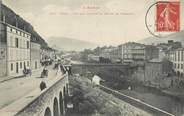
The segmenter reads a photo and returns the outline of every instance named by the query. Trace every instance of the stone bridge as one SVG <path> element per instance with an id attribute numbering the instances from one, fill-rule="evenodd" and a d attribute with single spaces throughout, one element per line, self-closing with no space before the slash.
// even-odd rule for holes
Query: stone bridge
<path id="1" fill-rule="evenodd" d="M 102 70 L 107 70 L 112 69 L 117 70 L 127 75 L 130 73 L 130 70 L 127 70 L 131 67 L 129 65 L 119 64 L 92 64 L 88 63 L 90 64 L 72 64 L 71 67 L 72 73 L 85 74 L 83 73 L 89 72 L 96 73 L 96 74 L 100 72 Z"/>
<path id="2" fill-rule="evenodd" d="M 32 92 L 14 103 L 11 104 L 0 111 L 1 115 L 4 116 L 61 116 L 65 114 L 66 110 L 67 99 L 68 93 L 68 75 L 67 73 L 61 76 L 62 75 L 60 75 L 51 81 L 47 82 L 47 88 L 41 91 L 38 89 Z"/>

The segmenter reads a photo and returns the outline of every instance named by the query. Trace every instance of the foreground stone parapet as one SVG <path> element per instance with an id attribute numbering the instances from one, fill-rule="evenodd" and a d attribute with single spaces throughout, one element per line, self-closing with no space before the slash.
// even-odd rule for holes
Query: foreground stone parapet
<path id="1" fill-rule="evenodd" d="M 23 97 L 6 107 L 1 110 L 0 113 L 1 114 L 4 116 L 45 116 L 58 116 L 64 114 L 65 114 L 65 96 L 67 96 L 68 86 L 68 75 L 67 73 L 63 75 L 59 74 L 51 80 L 50 79 L 48 83 L 47 81 L 47 88 L 41 91 L 39 87 L 35 90 L 33 91 L 29 94 Z"/>

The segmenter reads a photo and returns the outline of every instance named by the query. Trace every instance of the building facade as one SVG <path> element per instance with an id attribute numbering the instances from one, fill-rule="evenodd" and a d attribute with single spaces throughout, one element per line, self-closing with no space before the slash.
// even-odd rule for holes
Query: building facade
<path id="1" fill-rule="evenodd" d="M 5 67 L 3 71 L 1 73 L 3 72 L 4 73 L 0 75 L 3 76 L 19 76 L 23 75 L 23 69 L 26 68 L 30 68 L 30 41 L 31 35 L 25 31 L 10 25 L 6 23 L 1 22 L 1 26 L 3 27 L 1 31 L 3 36 L 3 38 L 1 38 L 1 43 L 5 47 L 1 48 L 1 52 L 3 48 L 5 51 L 5 52 L 1 54 L 4 54 L 4 58 L 2 59 L 6 60 L 6 67 L 5 64 L 1 64 L 0 68 Z"/>
<path id="2" fill-rule="evenodd" d="M 130 63 L 137 62 L 141 61 L 140 62 L 153 59 L 156 58 L 158 58 L 158 48 L 157 48 L 154 46 L 150 45 L 146 45 L 138 43 L 133 42 L 130 42 L 123 44 L 119 46 L 119 58 L 120 56 L 123 61 L 124 62 L 128 62 Z"/>
<path id="3" fill-rule="evenodd" d="M 123 60 L 123 45 L 122 44 L 118 46 L 118 58 L 122 60 Z"/>
<path id="4" fill-rule="evenodd" d="M 180 48 L 175 50 L 174 50 L 172 55 L 171 60 L 173 63 L 173 68 L 175 72 L 178 76 L 183 76 L 184 74 L 184 48 Z"/>
<path id="5" fill-rule="evenodd" d="M 157 59 L 153 59 L 145 63 L 145 81 L 149 81 L 152 82 L 159 79 L 160 78 L 165 77 L 163 76 L 167 76 L 172 73 L 172 69 L 173 65 L 172 62 L 166 59 L 165 60 Z"/>
<path id="6" fill-rule="evenodd" d="M 40 62 L 41 58 L 41 48 L 40 44 L 33 42 L 31 42 L 31 50 L 30 48 L 31 52 L 29 53 L 31 53 L 30 57 L 31 55 L 31 67 L 32 71 L 35 71 L 41 68 L 41 62 L 40 64 L 41 60 Z"/>
<path id="7" fill-rule="evenodd" d="M 110 50 L 111 52 L 112 48 L 105 48 L 107 49 L 103 49 L 100 54 L 99 56 L 105 58 L 110 59 Z"/>
<path id="8" fill-rule="evenodd" d="M 114 62 L 119 62 L 120 60 L 118 50 L 119 50 L 118 47 L 110 47 L 103 49 L 100 54 L 99 56 L 106 59 L 109 59 L 110 61 L 116 63 Z"/>
<path id="9" fill-rule="evenodd" d="M 181 42 L 175 42 L 172 40 L 168 40 L 168 43 L 161 43 L 156 46 L 159 50 L 159 59 L 166 59 L 171 60 L 173 56 L 173 51 L 175 51 L 177 49 L 182 47 L 182 46 Z"/>
<path id="10" fill-rule="evenodd" d="M 110 56 L 110 60 L 113 62 L 120 62 L 121 61 L 118 55 L 118 47 L 114 47 L 114 49 L 113 47 L 109 54 Z"/>
<path id="11" fill-rule="evenodd" d="M 99 56 L 93 54 L 89 54 L 88 57 L 88 61 L 91 62 L 99 62 L 100 58 Z"/>
<path id="12" fill-rule="evenodd" d="M 7 72 L 6 74 L 7 70 L 6 72 L 7 66 L 7 50 L 6 47 L 7 49 L 7 45 L 6 42 L 7 44 L 6 37 L 6 28 L 5 24 L 1 23 L 0 24 L 0 77 L 6 76 Z"/>

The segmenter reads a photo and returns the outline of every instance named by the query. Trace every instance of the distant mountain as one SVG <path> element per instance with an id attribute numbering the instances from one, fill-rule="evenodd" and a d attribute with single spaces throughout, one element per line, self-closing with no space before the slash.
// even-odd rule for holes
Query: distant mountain
<path id="1" fill-rule="evenodd" d="M 97 47 L 97 45 L 93 43 L 81 40 L 74 39 L 65 37 L 50 37 L 47 41 L 51 47 L 56 48 L 60 50 L 69 51 L 74 51 L 72 50 L 77 51 L 81 51 L 85 49 L 89 49 Z"/>
<path id="2" fill-rule="evenodd" d="M 172 40 L 182 42 L 182 45 L 184 45 L 184 30 L 181 31 L 176 33 L 174 33 L 172 34 L 167 36 L 166 38 L 159 38 L 159 39 L 155 37 L 149 37 L 138 41 L 139 43 L 148 44 L 152 44 L 163 43 L 164 41 L 164 43 L 168 41 L 168 40 Z"/>

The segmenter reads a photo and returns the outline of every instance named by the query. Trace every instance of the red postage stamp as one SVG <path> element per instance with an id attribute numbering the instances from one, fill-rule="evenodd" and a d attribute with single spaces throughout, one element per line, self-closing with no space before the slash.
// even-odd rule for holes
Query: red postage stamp
<path id="1" fill-rule="evenodd" d="M 156 6 L 156 31 L 159 32 L 176 32 L 180 31 L 180 3 L 179 1 L 176 1 L 172 2 L 158 2 L 158 4 Z"/>

